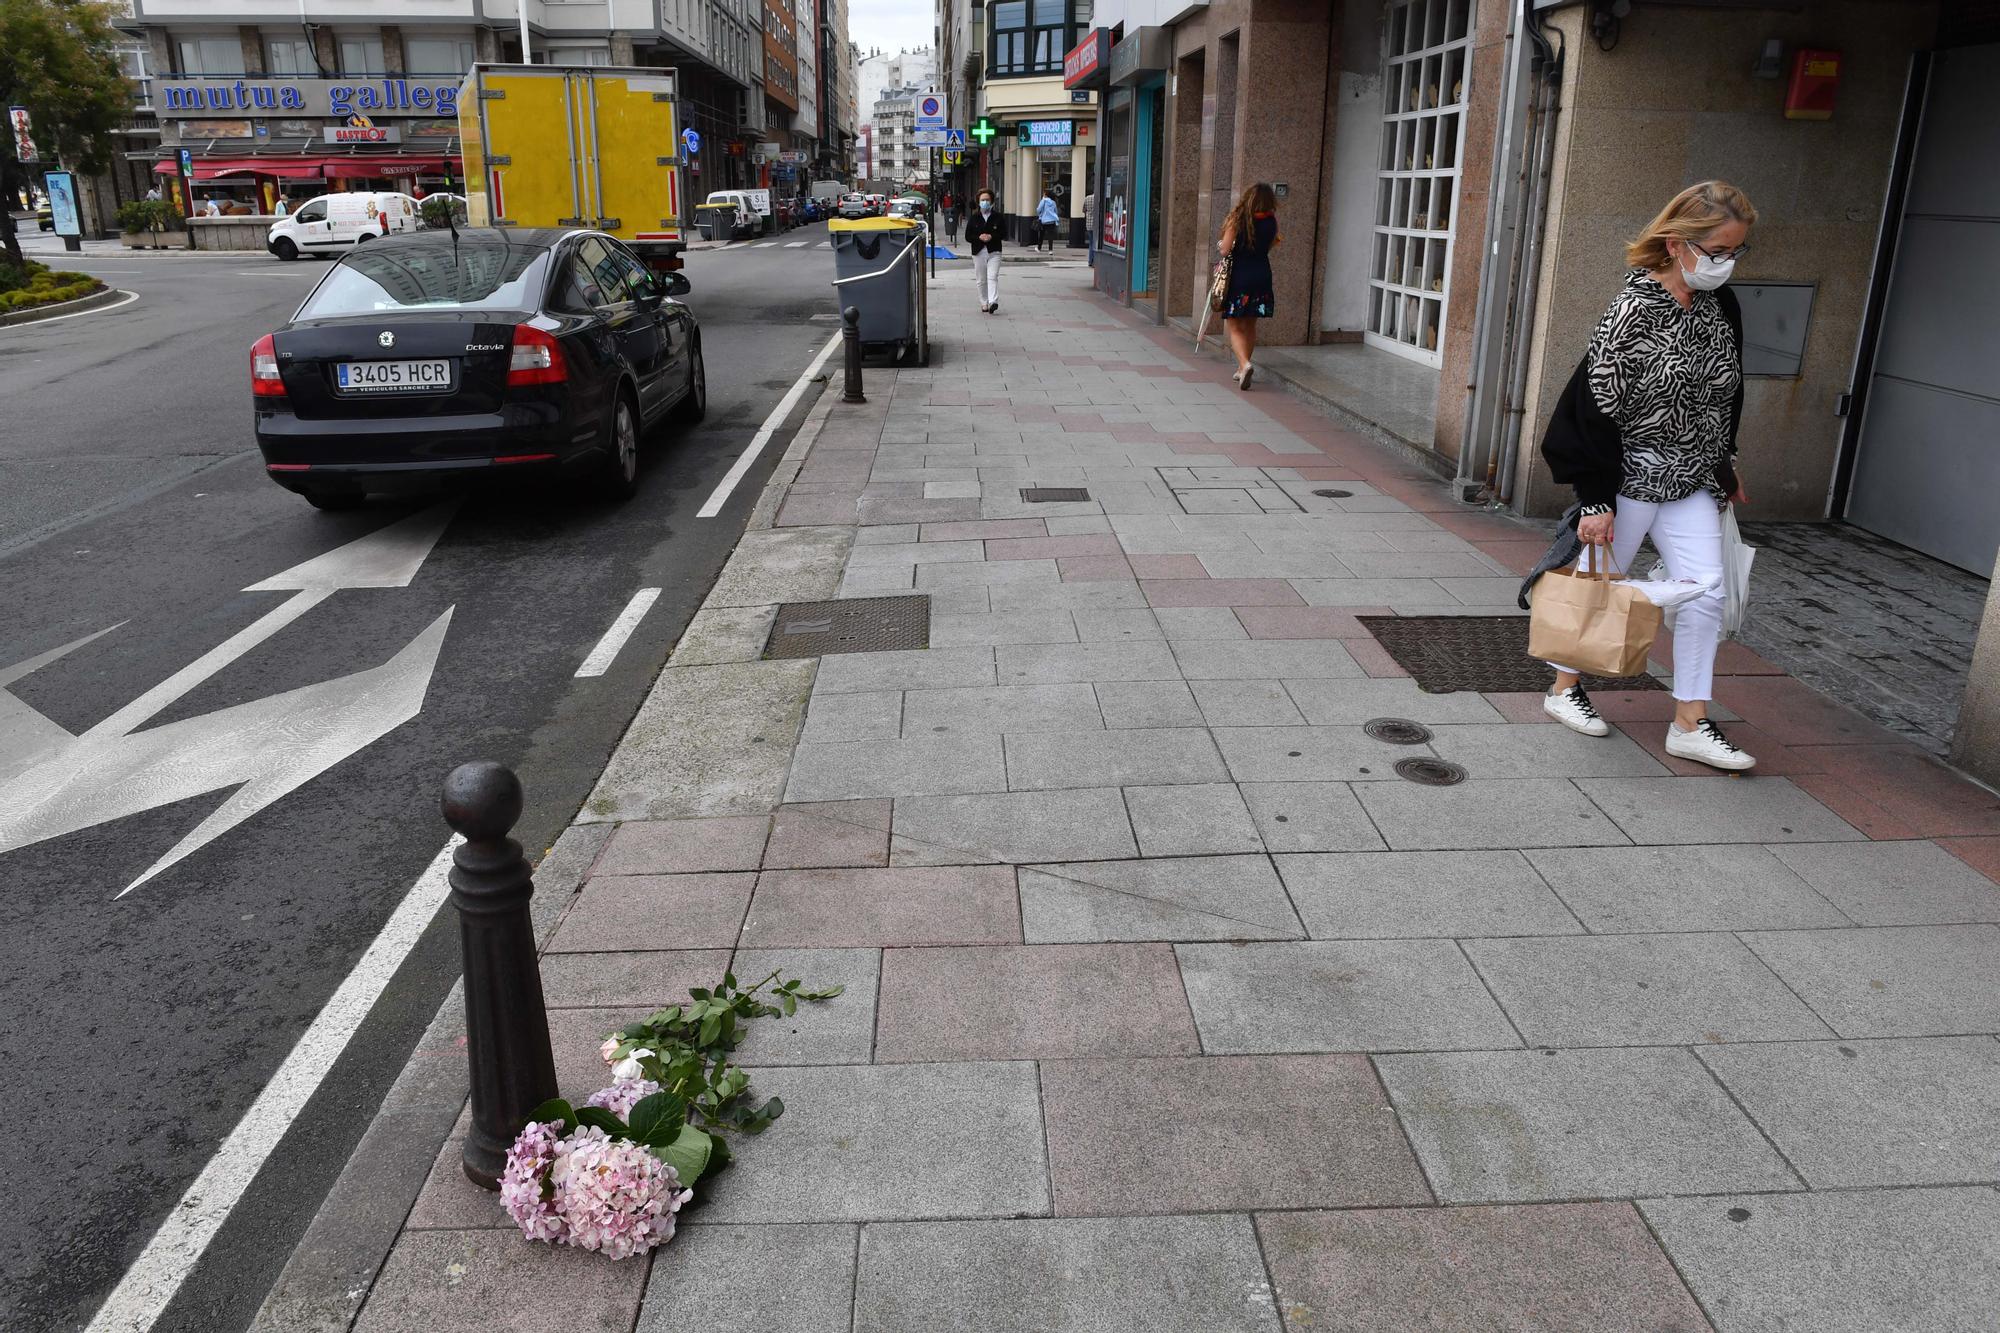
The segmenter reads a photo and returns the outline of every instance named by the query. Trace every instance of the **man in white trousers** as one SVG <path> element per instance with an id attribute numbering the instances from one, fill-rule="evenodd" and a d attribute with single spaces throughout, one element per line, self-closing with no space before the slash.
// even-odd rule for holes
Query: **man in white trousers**
<path id="1" fill-rule="evenodd" d="M 1006 221 L 991 190 L 982 189 L 967 216 L 967 236 L 981 309 L 988 314 L 997 312 L 999 300 L 999 281 L 1002 247 L 1006 230 Z"/>

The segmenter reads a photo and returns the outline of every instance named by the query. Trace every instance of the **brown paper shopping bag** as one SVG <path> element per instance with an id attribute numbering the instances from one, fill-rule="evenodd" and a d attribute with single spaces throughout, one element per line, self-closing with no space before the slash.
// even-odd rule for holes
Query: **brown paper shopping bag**
<path id="1" fill-rule="evenodd" d="M 1602 558 L 1590 561 L 1588 548 L 1576 567 L 1546 571 L 1533 585 L 1528 650 L 1532 657 L 1602 677 L 1625 677 L 1642 674 L 1663 619 L 1661 609 L 1627 583 L 1623 574 L 1612 570 L 1608 548 L 1596 548 Z"/>

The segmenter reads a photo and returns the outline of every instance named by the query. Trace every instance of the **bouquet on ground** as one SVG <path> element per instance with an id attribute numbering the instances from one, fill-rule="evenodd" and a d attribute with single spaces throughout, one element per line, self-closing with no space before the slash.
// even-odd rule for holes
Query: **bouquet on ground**
<path id="1" fill-rule="evenodd" d="M 676 1216 L 701 1178 L 725 1167 L 732 1157 L 724 1131 L 758 1135 L 784 1112 L 776 1096 L 760 1104 L 750 1096 L 748 1073 L 728 1062 L 751 1019 L 795 1013 L 798 1003 L 824 1001 L 841 993 L 841 986 L 808 991 L 798 979 L 780 982 L 777 970 L 745 991 L 731 973 L 717 990 L 692 989 L 689 1004 L 671 1006 L 608 1036 L 599 1050 L 614 1080 L 577 1108 L 558 1098 L 537 1108 L 509 1151 L 501 1188 L 502 1202 L 526 1238 L 598 1251 L 616 1259 L 646 1252 L 672 1238 Z"/>

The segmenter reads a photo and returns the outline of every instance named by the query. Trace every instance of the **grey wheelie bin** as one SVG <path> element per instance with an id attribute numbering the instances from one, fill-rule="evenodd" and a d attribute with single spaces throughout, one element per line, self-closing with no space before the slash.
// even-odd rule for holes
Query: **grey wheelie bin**
<path id="1" fill-rule="evenodd" d="M 860 311 L 859 330 L 864 350 L 887 351 L 910 364 L 928 365 L 926 286 L 924 262 L 928 231 L 916 218 L 869 217 L 857 219 L 834 219 L 828 224 L 836 268 L 835 293 L 839 308 L 855 307 Z"/>

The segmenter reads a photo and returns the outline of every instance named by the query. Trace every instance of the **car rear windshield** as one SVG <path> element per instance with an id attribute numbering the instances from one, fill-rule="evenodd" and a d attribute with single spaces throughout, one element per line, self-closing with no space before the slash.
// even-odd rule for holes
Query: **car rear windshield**
<path id="1" fill-rule="evenodd" d="M 415 309 L 485 309 L 530 310 L 538 308 L 546 273 L 547 251 L 539 248 L 485 244 L 402 246 L 377 242 L 344 258 L 305 301 L 297 317 L 303 319 Z"/>

